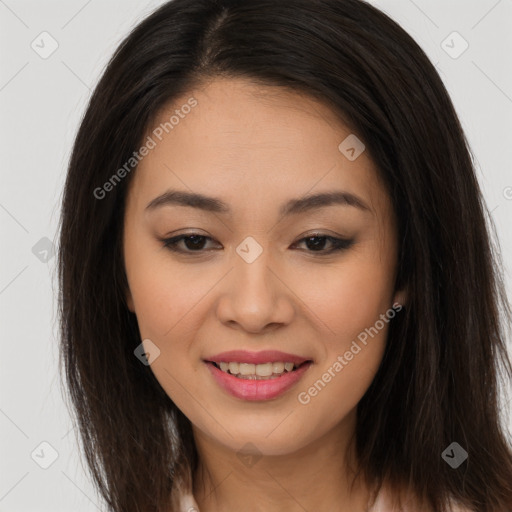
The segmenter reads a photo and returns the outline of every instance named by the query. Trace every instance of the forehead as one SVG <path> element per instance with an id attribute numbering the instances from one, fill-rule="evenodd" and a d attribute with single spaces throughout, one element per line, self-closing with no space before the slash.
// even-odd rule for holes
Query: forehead
<path id="1" fill-rule="evenodd" d="M 165 127 L 160 140 L 153 136 L 156 146 L 139 163 L 133 182 L 136 196 L 149 200 L 165 191 L 166 187 L 204 193 L 213 190 L 227 201 L 258 209 L 291 197 L 299 197 L 313 192 L 340 188 L 364 196 L 372 209 L 379 208 L 383 193 L 374 164 L 365 151 L 355 161 L 350 161 L 337 147 L 352 133 L 328 106 L 304 94 L 277 87 L 258 85 L 243 79 L 216 79 L 175 100 L 160 111 L 146 135 L 152 136 L 152 131 L 159 127 Z M 192 109 L 181 109 L 192 96 L 198 104 Z M 172 125 L 168 122 L 173 114 L 178 122 Z"/>

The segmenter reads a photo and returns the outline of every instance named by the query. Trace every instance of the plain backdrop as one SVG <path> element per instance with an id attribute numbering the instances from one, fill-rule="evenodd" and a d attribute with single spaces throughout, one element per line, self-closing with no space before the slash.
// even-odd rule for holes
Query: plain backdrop
<path id="1" fill-rule="evenodd" d="M 57 343 L 58 337 L 55 294 L 56 289 L 54 245 L 56 241 L 62 189 L 73 139 L 90 94 L 113 51 L 133 26 L 162 3 L 130 0 L 70 0 L 66 1 L 0 0 L 0 129 L 1 153 L 0 221 L 2 244 L 0 254 L 0 341 L 0 512 L 44 511 L 59 512 L 103 510 L 80 458 L 69 415 L 62 399 L 57 363 Z M 495 224 L 506 267 L 508 292 L 511 297 L 512 231 L 509 226 L 512 219 L 512 75 L 510 61 L 512 46 L 512 0 L 375 0 L 370 2 L 386 12 L 414 37 L 436 66 L 453 100 L 476 160 L 481 185 Z"/>

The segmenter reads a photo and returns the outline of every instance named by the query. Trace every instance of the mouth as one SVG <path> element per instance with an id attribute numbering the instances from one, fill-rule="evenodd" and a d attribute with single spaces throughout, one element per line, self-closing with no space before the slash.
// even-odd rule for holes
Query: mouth
<path id="1" fill-rule="evenodd" d="M 249 363 L 205 361 L 215 366 L 219 370 L 225 373 L 233 376 L 239 379 L 250 380 L 267 380 L 279 378 L 288 373 L 294 372 L 305 365 L 313 361 L 307 360 L 301 363 L 285 362 L 280 361 L 257 364 Z"/>
<path id="2" fill-rule="evenodd" d="M 304 375 L 313 363 L 312 359 L 297 363 L 293 363 L 289 361 L 272 361 L 260 364 L 219 361 L 203 360 L 215 382 L 224 392 L 239 399 L 253 401 L 264 401 L 278 398 L 293 387 Z"/>

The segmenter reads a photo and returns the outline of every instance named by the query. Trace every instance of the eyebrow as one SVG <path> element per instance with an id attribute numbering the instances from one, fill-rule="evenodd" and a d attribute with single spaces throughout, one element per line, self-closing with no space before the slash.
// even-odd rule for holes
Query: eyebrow
<path id="1" fill-rule="evenodd" d="M 332 191 L 309 195 L 295 199 L 291 199 L 281 206 L 279 213 L 280 216 L 286 216 L 295 215 L 313 210 L 335 205 L 349 206 L 357 208 L 364 212 L 369 212 L 373 211 L 369 207 L 361 198 L 354 194 L 344 191 Z M 224 202 L 218 198 L 208 196 L 201 194 L 175 190 L 168 190 L 154 199 L 146 206 L 145 210 L 151 211 L 164 206 L 170 206 L 175 205 L 196 208 L 205 211 L 228 215 L 232 214 L 231 208 Z"/>

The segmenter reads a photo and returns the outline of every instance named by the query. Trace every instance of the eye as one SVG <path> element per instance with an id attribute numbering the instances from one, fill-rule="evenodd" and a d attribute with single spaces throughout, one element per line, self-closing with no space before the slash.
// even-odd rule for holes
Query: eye
<path id="1" fill-rule="evenodd" d="M 180 235 L 168 239 L 164 239 L 161 241 L 165 243 L 162 245 L 172 251 L 179 252 L 203 252 L 204 245 L 206 240 L 212 240 L 211 238 L 203 235 L 193 233 L 193 234 Z M 187 250 L 183 250 L 183 248 L 178 247 L 178 244 L 183 241 L 185 242 L 185 246 Z"/>
<path id="2" fill-rule="evenodd" d="M 308 248 L 312 250 L 306 252 L 316 252 L 322 255 L 330 254 L 334 252 L 341 251 L 347 249 L 354 244 L 354 239 L 345 239 L 319 233 L 314 233 L 300 240 L 295 244 L 305 243 Z M 331 244 L 331 248 L 327 250 L 324 249 L 327 242 Z"/>
<path id="3" fill-rule="evenodd" d="M 318 233 L 313 233 L 295 243 L 292 247 L 304 242 L 309 250 L 305 252 L 319 253 L 320 256 L 347 249 L 354 244 L 354 240 L 335 237 Z M 164 247 L 172 251 L 180 253 L 201 253 L 206 251 L 205 248 L 206 242 L 213 239 L 204 235 L 192 233 L 161 240 Z M 327 242 L 332 246 L 326 250 L 325 247 Z M 183 241 L 185 248 L 178 246 Z"/>

